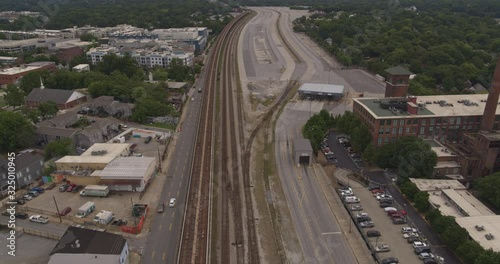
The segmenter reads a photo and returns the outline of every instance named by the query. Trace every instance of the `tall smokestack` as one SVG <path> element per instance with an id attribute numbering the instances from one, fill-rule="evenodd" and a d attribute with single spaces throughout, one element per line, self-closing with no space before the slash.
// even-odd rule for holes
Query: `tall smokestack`
<path id="1" fill-rule="evenodd" d="M 500 93 L 500 56 L 497 61 L 496 67 L 495 69 L 491 86 L 487 100 L 480 126 L 480 131 L 489 131 L 493 130 L 494 120 L 495 122 L 496 111 L 498 104 L 499 97 Z"/>

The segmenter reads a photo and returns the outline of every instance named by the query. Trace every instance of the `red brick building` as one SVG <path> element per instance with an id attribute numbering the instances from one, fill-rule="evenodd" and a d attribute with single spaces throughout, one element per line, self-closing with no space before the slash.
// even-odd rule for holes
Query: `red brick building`
<path id="1" fill-rule="evenodd" d="M 395 67 L 384 70 L 387 74 L 386 83 L 385 97 L 406 97 L 409 85 L 409 78 L 412 73 L 406 69 L 400 66 Z"/>
<path id="2" fill-rule="evenodd" d="M 71 90 L 48 89 L 43 87 L 42 83 L 42 87 L 33 89 L 30 93 L 25 99 L 26 105 L 30 108 L 37 108 L 42 103 L 50 101 L 55 102 L 57 105 L 59 110 L 69 109 L 87 101 L 87 96 L 79 92 Z"/>
<path id="3" fill-rule="evenodd" d="M 59 60 L 64 61 L 68 63 L 69 62 L 74 58 L 78 56 L 80 56 L 84 54 L 84 49 L 81 47 L 71 45 L 67 45 L 62 47 L 58 47 L 58 50 L 56 51 L 56 55 Z"/>
<path id="4" fill-rule="evenodd" d="M 36 62 L 27 64 L 17 67 L 7 68 L 0 70 L 0 85 L 5 85 L 17 83 L 23 76 L 31 72 L 36 71 L 46 70 L 51 72 L 57 70 L 56 66 L 54 62 Z"/>

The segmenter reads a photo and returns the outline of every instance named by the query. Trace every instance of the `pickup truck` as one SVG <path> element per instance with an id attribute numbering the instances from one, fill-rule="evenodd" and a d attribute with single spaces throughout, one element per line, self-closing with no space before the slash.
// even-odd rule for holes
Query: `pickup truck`
<path id="1" fill-rule="evenodd" d="M 33 215 L 29 217 L 29 219 L 31 222 L 35 222 L 42 223 L 44 224 L 48 222 L 48 217 L 40 216 L 42 215 Z"/>

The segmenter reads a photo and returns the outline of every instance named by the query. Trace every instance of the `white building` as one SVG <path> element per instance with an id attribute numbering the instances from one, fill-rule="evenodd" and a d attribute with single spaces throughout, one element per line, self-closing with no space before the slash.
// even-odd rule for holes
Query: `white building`
<path id="1" fill-rule="evenodd" d="M 109 186 L 110 190 L 119 191 L 135 191 L 139 192 L 143 191 L 151 178 L 156 171 L 156 164 L 157 166 L 156 158 L 150 157 L 120 157 L 122 158 L 117 158 L 112 161 L 101 171 L 97 171 L 91 176 L 96 176 L 100 177 L 100 185 L 104 185 Z"/>
<path id="2" fill-rule="evenodd" d="M 89 64 L 79 64 L 72 68 L 73 71 L 77 72 L 90 71 L 90 67 Z"/>
<path id="3" fill-rule="evenodd" d="M 102 61 L 104 56 L 110 54 L 115 54 L 119 55 L 119 51 L 117 48 L 104 45 L 100 46 L 102 47 L 98 47 L 90 49 L 86 54 L 89 61 L 94 65 Z"/>
<path id="4" fill-rule="evenodd" d="M 139 65 L 151 68 L 158 66 L 165 68 L 169 66 L 171 61 L 174 59 L 180 59 L 184 65 L 192 66 L 193 62 L 194 54 L 185 52 L 177 51 L 169 51 L 155 52 L 144 50 L 140 51 L 134 51 L 130 56 L 135 59 Z"/>

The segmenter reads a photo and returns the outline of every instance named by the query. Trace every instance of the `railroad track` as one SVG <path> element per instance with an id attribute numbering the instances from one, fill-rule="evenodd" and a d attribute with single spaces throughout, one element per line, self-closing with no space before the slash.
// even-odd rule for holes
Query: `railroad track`
<path id="1" fill-rule="evenodd" d="M 210 54 L 210 65 L 208 66 L 203 91 L 204 92 L 201 111 L 196 139 L 196 156 L 193 161 L 189 187 L 187 195 L 180 247 L 178 258 L 178 263 L 204 264 L 209 261 L 210 221 L 210 186 L 212 179 L 212 173 L 214 117 L 216 106 L 215 96 L 216 96 L 221 56 L 228 48 L 227 42 L 234 38 L 234 30 L 241 29 L 243 21 L 247 18 L 249 13 L 245 12 L 240 16 L 232 20 L 224 29 L 218 38 Z"/>

